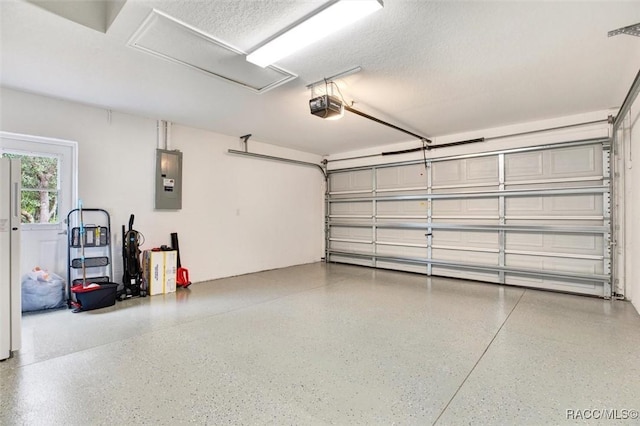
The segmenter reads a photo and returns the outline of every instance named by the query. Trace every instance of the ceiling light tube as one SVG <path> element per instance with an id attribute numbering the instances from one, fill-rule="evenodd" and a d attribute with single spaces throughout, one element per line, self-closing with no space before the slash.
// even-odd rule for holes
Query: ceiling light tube
<path id="1" fill-rule="evenodd" d="M 257 49 L 246 57 L 247 60 L 263 68 L 313 43 L 382 8 L 382 0 L 340 0 L 330 5 Z"/>

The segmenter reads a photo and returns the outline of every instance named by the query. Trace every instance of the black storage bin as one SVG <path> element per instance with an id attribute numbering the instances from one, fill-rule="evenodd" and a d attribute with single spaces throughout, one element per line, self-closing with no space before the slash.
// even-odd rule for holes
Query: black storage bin
<path id="1" fill-rule="evenodd" d="M 75 295 L 78 304 L 81 305 L 76 309 L 79 311 L 85 311 L 97 309 L 115 305 L 117 292 L 118 284 L 114 283 L 100 283 L 99 287 L 87 288 L 83 288 L 81 284 L 72 287 L 72 291 Z"/>

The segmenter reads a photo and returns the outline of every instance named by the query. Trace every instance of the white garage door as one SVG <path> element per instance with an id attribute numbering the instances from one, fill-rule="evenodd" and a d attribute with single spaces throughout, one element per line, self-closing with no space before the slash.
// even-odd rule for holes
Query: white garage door
<path id="1" fill-rule="evenodd" d="M 327 260 L 332 261 L 445 276 L 610 297 L 610 272 L 609 141 L 600 139 L 486 153 L 329 171 L 329 192 L 327 198 Z"/>

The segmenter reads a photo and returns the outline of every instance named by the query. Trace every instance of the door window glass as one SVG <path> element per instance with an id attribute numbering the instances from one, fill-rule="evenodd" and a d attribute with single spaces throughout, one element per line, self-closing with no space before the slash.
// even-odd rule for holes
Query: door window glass
<path id="1" fill-rule="evenodd" d="M 46 156 L 4 151 L 2 156 L 12 158 L 20 158 L 22 163 L 21 182 L 22 189 L 21 196 L 21 224 L 56 224 L 60 222 L 58 202 L 59 198 L 60 184 L 59 174 L 60 162 L 58 156 Z"/>

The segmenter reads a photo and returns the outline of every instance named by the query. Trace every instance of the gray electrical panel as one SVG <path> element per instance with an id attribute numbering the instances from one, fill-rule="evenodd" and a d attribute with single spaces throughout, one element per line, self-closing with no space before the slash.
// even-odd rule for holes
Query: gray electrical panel
<path id="1" fill-rule="evenodd" d="M 178 210 L 182 208 L 182 153 L 178 150 L 173 151 L 158 149 L 156 151 L 156 179 L 155 202 L 155 209 Z"/>

